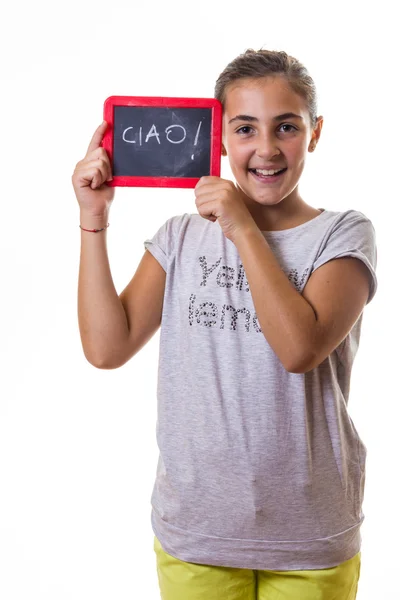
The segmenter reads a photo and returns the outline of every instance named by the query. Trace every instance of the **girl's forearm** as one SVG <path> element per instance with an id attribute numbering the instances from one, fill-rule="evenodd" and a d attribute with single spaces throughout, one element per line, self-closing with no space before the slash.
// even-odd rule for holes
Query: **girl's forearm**
<path id="1" fill-rule="evenodd" d="M 108 258 L 106 242 L 107 228 L 103 231 L 96 233 L 81 231 L 81 245 L 78 290 L 78 318 L 81 340 L 84 353 L 88 361 L 96 367 L 103 368 L 110 364 L 111 359 L 115 361 L 126 344 L 129 333 L 127 318 L 123 306 L 114 286 Z M 107 218 L 101 219 L 94 219 L 81 213 L 80 222 L 81 226 L 88 229 L 98 229 L 107 225 Z"/>
<path id="2" fill-rule="evenodd" d="M 235 238 L 234 242 L 239 252 L 249 285 L 258 320 L 263 333 L 267 341 L 275 352 L 288 372 L 301 372 L 302 366 L 307 363 L 312 352 L 314 334 L 316 327 L 316 318 L 313 308 L 293 286 L 281 268 L 267 241 L 258 228 L 250 231 L 242 232 Z"/>

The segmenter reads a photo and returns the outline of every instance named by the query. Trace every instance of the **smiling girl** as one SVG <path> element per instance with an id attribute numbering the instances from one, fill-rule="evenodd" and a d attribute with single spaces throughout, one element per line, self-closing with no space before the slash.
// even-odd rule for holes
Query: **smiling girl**
<path id="1" fill-rule="evenodd" d="M 131 282 L 118 297 L 108 267 L 105 236 L 113 189 L 103 184 L 112 175 L 108 158 L 100 144 L 105 131 L 104 123 L 95 133 L 85 158 L 77 166 L 72 179 L 81 211 L 82 243 L 78 304 L 80 331 L 86 358 L 100 369 L 118 368 L 136 354 L 160 327 L 157 439 L 160 452 L 152 498 L 152 526 L 162 600 L 334 600 L 353 600 L 356 595 L 360 570 L 366 450 L 347 411 L 351 371 L 359 343 L 363 310 L 375 294 L 377 253 L 373 223 L 361 212 L 350 209 L 343 212 L 309 206 L 301 197 L 298 186 L 308 153 L 315 151 L 324 121 L 317 114 L 315 85 L 302 63 L 282 52 L 248 50 L 229 64 L 218 79 L 214 94 L 223 104 L 223 155 L 227 155 L 235 182 L 216 177 L 201 177 L 195 189 L 196 213 L 170 217 L 145 244 L 146 251 Z"/>

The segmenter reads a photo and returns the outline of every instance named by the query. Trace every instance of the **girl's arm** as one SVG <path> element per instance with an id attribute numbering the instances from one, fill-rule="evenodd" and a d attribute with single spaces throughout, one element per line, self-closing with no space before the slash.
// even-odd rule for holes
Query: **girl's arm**
<path id="1" fill-rule="evenodd" d="M 267 241 L 257 228 L 240 233 L 234 240 L 243 264 L 258 319 L 264 336 L 288 372 L 305 373 L 320 365 L 340 344 L 352 328 L 363 310 L 369 295 L 369 275 L 367 267 L 357 258 L 345 257 L 332 260 L 321 266 L 312 273 L 304 289 L 302 294 L 295 289 L 281 268 Z"/>
<path id="2" fill-rule="evenodd" d="M 96 233 L 81 231 L 81 247 L 78 292 L 78 317 L 81 340 L 84 353 L 88 361 L 97 368 L 112 369 L 120 367 L 142 348 L 160 326 L 165 285 L 165 271 L 147 249 L 132 280 L 119 297 L 112 279 L 106 245 L 106 230 Z M 88 229 L 100 229 L 108 223 L 88 217 L 81 213 L 81 226 Z"/>

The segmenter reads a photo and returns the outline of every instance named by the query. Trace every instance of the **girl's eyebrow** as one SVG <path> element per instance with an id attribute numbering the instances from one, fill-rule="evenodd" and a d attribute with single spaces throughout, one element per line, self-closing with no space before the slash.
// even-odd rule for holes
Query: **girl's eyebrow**
<path id="1" fill-rule="evenodd" d="M 236 115 L 236 116 L 229 120 L 228 124 L 233 123 L 231 122 L 237 121 L 258 122 L 258 118 L 247 115 Z M 290 118 L 295 118 L 303 120 L 301 116 L 291 112 L 288 112 L 274 117 L 273 118 L 274 121 L 278 121 Z"/>

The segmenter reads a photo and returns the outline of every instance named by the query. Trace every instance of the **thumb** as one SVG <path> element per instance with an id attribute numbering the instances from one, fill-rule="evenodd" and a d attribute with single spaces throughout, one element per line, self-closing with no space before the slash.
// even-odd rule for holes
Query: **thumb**
<path id="1" fill-rule="evenodd" d="M 97 128 L 89 144 L 86 155 L 90 154 L 93 151 L 100 147 L 105 133 L 107 129 L 108 125 L 107 121 L 103 121 L 101 125 Z"/>

